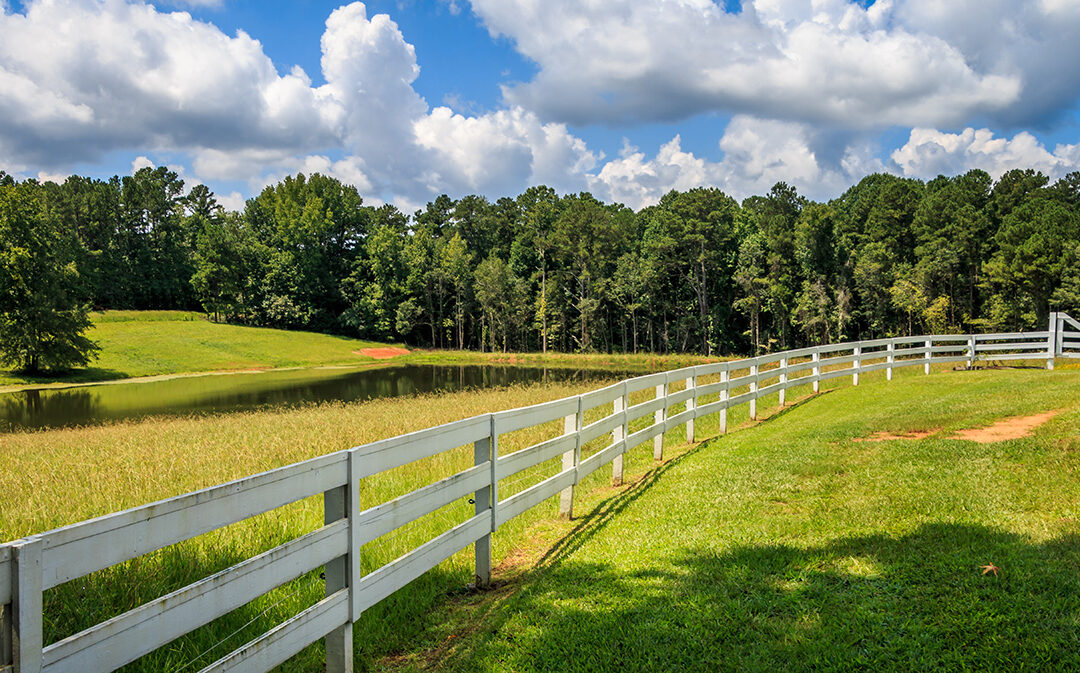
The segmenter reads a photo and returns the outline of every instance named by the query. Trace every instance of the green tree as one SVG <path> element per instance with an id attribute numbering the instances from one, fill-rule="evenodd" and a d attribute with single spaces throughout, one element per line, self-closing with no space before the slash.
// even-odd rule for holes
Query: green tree
<path id="1" fill-rule="evenodd" d="M 99 349 L 85 334 L 90 325 L 83 287 L 76 264 L 78 256 L 78 241 L 59 226 L 54 215 L 47 210 L 43 201 L 41 188 L 32 181 L 19 184 L 0 185 L 0 362 L 31 373 L 85 366 Z"/>

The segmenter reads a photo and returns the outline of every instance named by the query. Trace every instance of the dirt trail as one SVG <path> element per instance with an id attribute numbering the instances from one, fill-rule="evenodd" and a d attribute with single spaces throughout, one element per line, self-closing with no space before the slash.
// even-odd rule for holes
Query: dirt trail
<path id="1" fill-rule="evenodd" d="M 1061 413 L 1061 409 L 1024 417 L 1015 417 L 1001 420 L 988 427 L 962 430 L 955 433 L 954 438 L 974 441 L 980 443 L 991 443 L 1021 438 L 1032 434 L 1034 429 Z"/>
<path id="2" fill-rule="evenodd" d="M 1064 410 L 1055 410 L 1030 416 L 1008 418 L 1000 420 L 990 426 L 957 431 L 948 438 L 974 441 L 980 443 L 991 443 L 1027 437 L 1038 427 L 1062 412 Z M 940 429 L 899 432 L 880 431 L 866 437 L 854 438 L 858 442 L 894 441 L 901 440 L 917 440 L 926 438 L 939 433 Z"/>

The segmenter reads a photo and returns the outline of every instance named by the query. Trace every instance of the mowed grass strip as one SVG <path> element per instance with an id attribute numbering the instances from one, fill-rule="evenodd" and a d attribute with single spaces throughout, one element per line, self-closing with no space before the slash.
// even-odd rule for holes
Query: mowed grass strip
<path id="1" fill-rule="evenodd" d="M 109 311 L 91 314 L 93 325 L 86 335 L 100 345 L 102 351 L 89 367 L 56 377 L 28 377 L 9 371 L 0 371 L 0 388 L 34 384 L 87 382 L 182 373 L 374 363 L 375 359 L 354 352 L 364 348 L 385 346 L 377 343 L 316 333 L 213 323 L 202 314 L 177 311 Z"/>
<path id="2" fill-rule="evenodd" d="M 518 549 L 501 571 L 503 585 L 490 593 L 460 598 L 443 608 L 414 644 L 376 662 L 379 669 L 458 671 L 741 671 L 1080 670 L 1080 374 L 1074 371 L 1005 370 L 904 375 L 889 384 L 879 375 L 866 376 L 859 388 L 844 387 L 805 401 L 763 422 L 725 436 L 696 447 L 656 467 L 643 465 L 623 489 L 595 488 L 585 495 L 573 523 L 533 525 L 533 543 Z M 954 431 L 1048 410 L 1063 411 L 1026 438 L 988 444 L 946 438 Z M 854 441 L 880 431 L 895 432 L 941 430 L 929 439 L 876 442 Z"/>

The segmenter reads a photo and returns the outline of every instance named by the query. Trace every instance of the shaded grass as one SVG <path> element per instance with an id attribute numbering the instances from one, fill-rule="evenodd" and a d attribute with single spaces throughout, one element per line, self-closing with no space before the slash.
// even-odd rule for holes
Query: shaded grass
<path id="1" fill-rule="evenodd" d="M 1004 370 L 899 376 L 891 385 L 876 375 L 865 376 L 859 388 L 842 387 L 739 432 L 709 442 L 651 471 L 623 490 L 602 489 L 582 499 L 581 519 L 563 527 L 564 536 L 538 540 L 503 577 L 509 583 L 490 595 L 462 599 L 440 610 L 441 626 L 423 632 L 414 645 L 380 661 L 379 668 L 458 671 L 755 670 L 1074 670 L 1080 667 L 1080 405 L 1080 379 L 1075 372 Z M 1028 437 L 990 445 L 943 438 L 871 443 L 852 441 L 880 430 L 896 432 L 938 426 L 946 431 L 988 425 L 998 418 L 1061 408 L 1065 411 Z M 987 563 L 1000 568 L 999 575 L 981 573 Z"/>

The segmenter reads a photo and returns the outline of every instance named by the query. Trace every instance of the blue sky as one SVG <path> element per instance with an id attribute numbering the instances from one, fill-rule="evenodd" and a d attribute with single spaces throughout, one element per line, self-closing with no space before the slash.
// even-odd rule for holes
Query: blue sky
<path id="1" fill-rule="evenodd" d="M 572 0 L 405 0 L 350 3 L 199 0 L 152 3 L 132 0 L 0 1 L 0 168 L 18 176 L 57 180 L 73 172 L 105 177 L 146 165 L 171 165 L 191 184 L 205 182 L 232 208 L 273 181 L 297 171 L 329 173 L 357 186 L 367 200 L 415 208 L 439 193 L 505 196 L 542 182 L 565 192 L 583 190 L 640 208 L 669 190 L 712 184 L 741 199 L 783 179 L 813 198 L 830 199 L 871 171 L 925 178 L 981 167 L 996 176 L 1013 167 L 1033 167 L 1055 178 L 1080 168 L 1080 0 L 878 0 L 746 0 L 612 0 L 586 3 Z"/>

